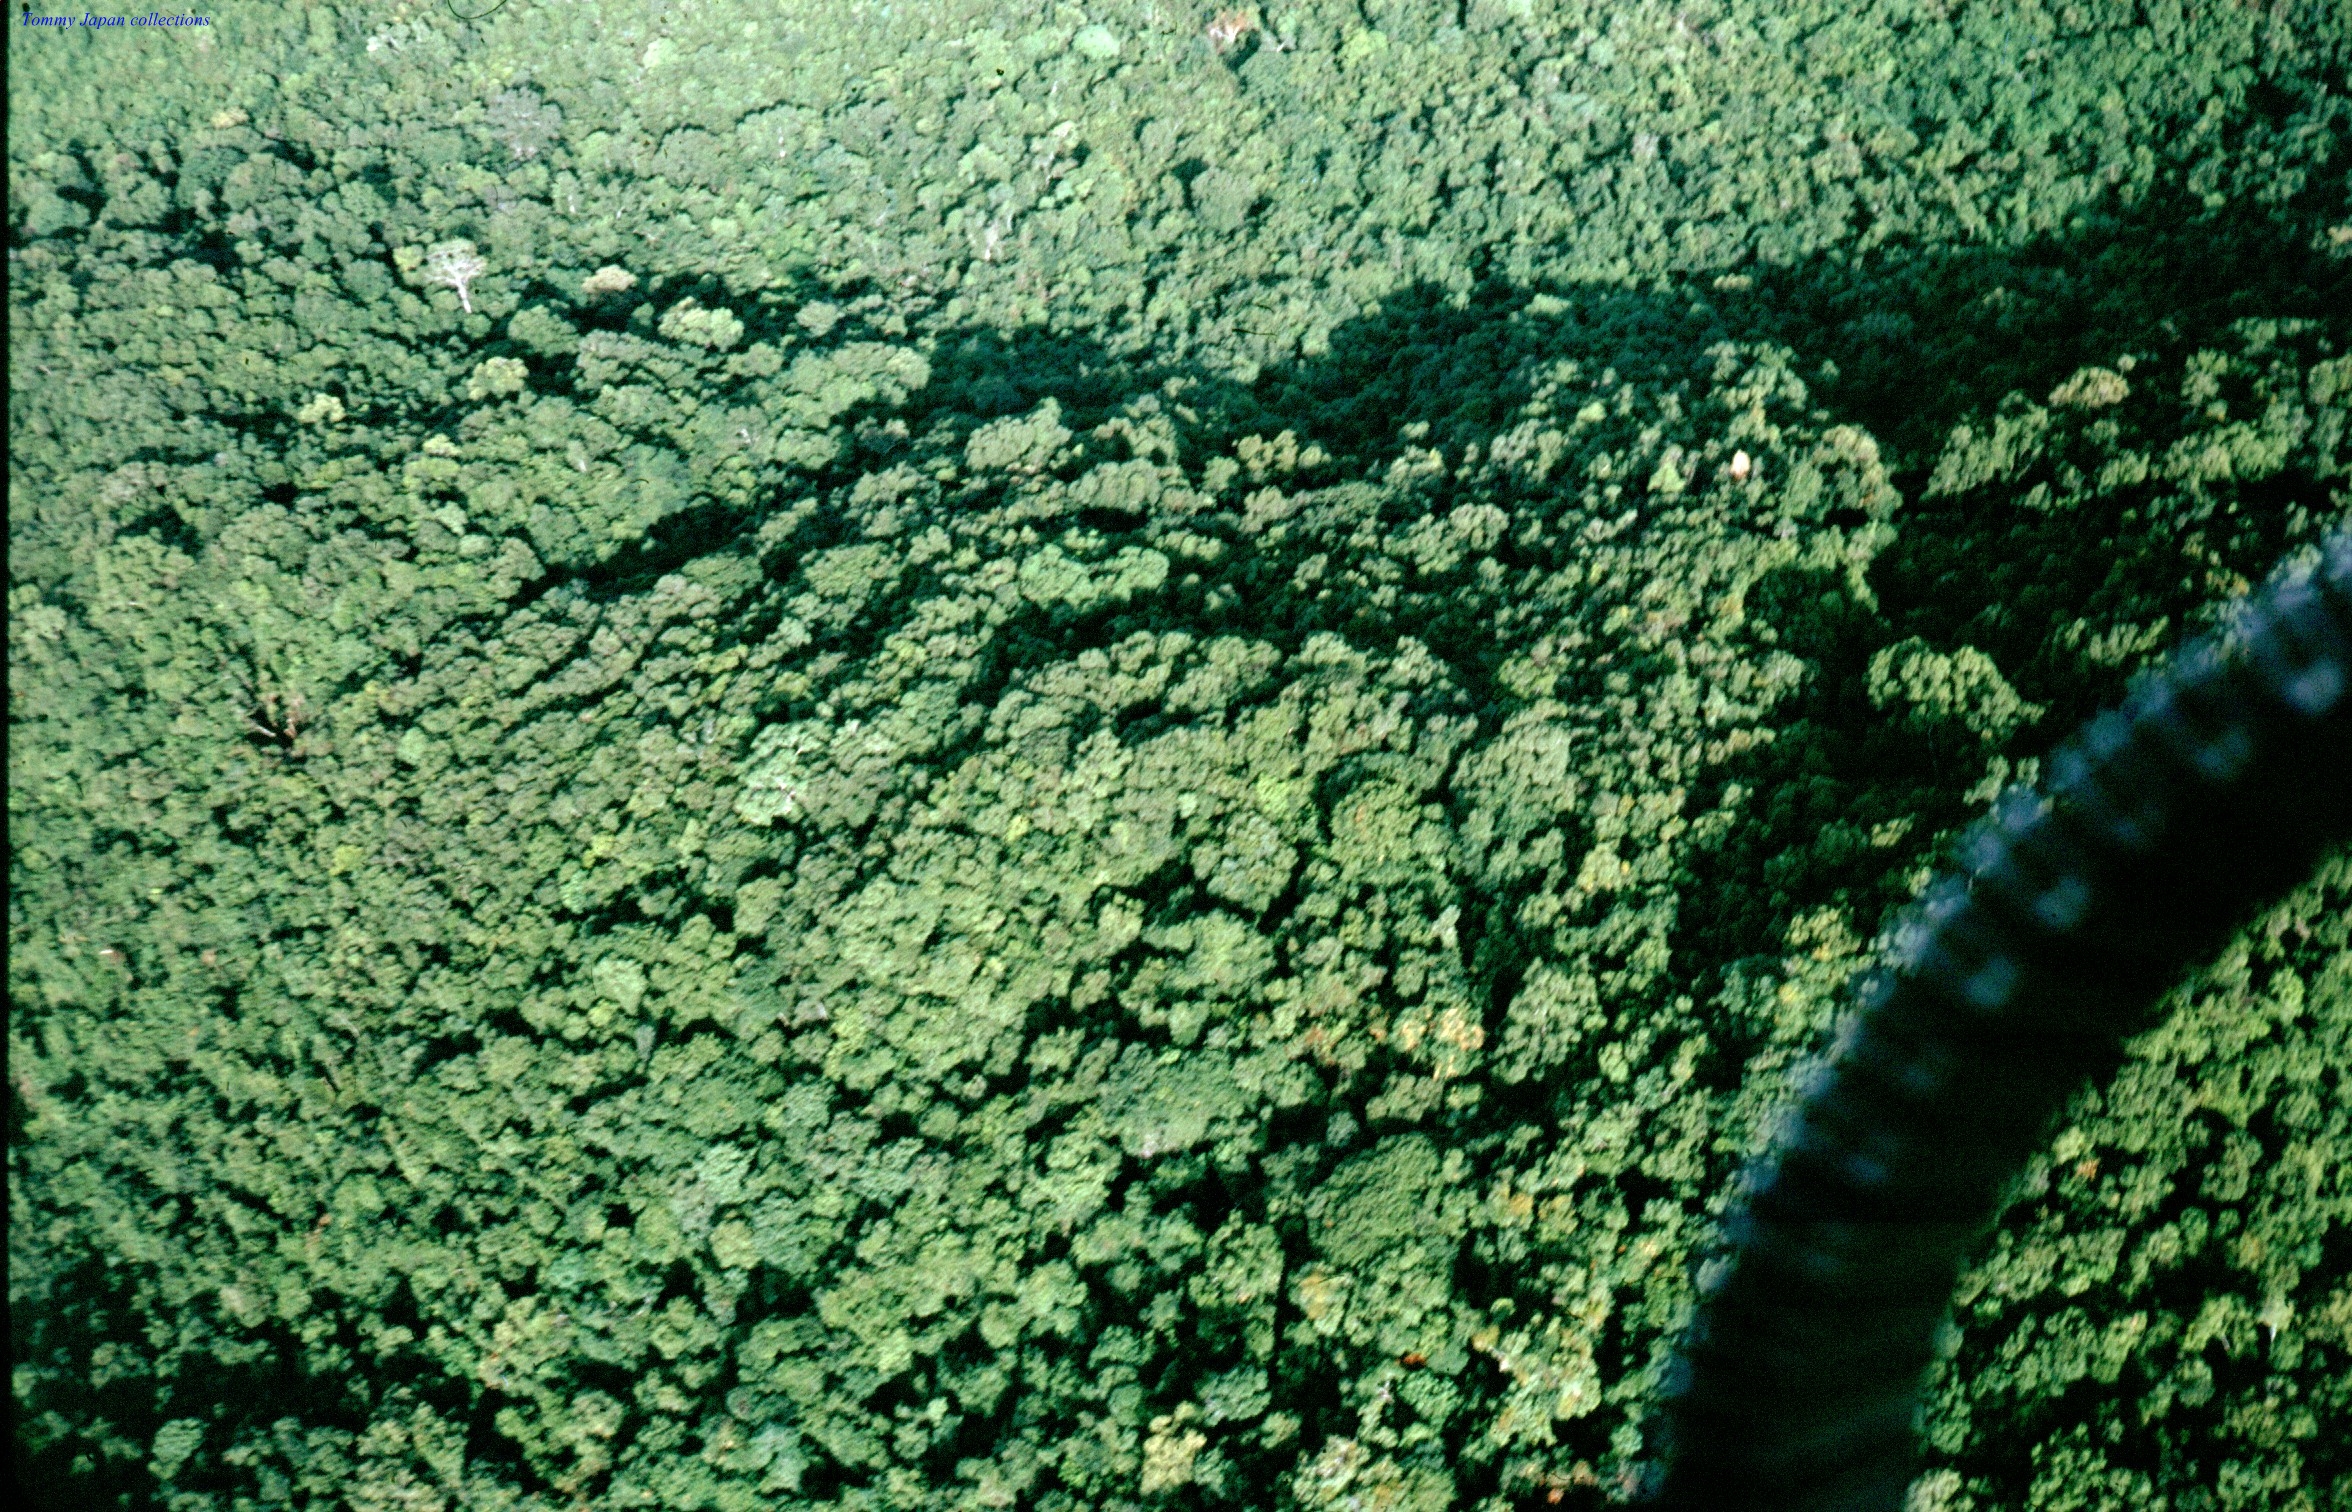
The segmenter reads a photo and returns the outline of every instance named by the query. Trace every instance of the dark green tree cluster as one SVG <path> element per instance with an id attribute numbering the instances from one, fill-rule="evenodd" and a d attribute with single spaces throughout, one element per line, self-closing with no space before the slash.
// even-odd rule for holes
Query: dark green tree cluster
<path id="1" fill-rule="evenodd" d="M 1595 4 L 1272 6 L 1220 51 L 1205 7 L 514 4 L 471 25 L 428 5 L 252 7 L 193 37 L 10 37 L 10 1283 L 18 1476 L 44 1504 L 173 1508 L 1271 1508 L 1395 1512 L 1599 1505 L 1639 1483 L 1644 1405 L 1735 1171 L 1939 840 L 2138 667 L 2352 507 L 2352 115 L 2338 89 L 2352 34 L 2331 6 Z M 1922 1511 L 2327 1508 L 2352 1495 L 2352 862 L 2340 857 L 2186 984 L 2113 1086 L 2085 1091 L 1962 1290 L 1929 1412 Z"/>

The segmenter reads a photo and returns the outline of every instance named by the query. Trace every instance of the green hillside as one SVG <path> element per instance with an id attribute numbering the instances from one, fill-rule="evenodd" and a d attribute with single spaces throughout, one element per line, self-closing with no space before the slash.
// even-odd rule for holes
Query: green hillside
<path id="1" fill-rule="evenodd" d="M 1644 1410 L 1734 1173 L 1938 844 L 2142 666 L 2352 510 L 2352 23 L 2340 0 L 1302 0 L 1223 20 L 1202 0 L 687 0 L 290 4 L 236 0 L 202 26 L 9 28 L 9 1239 L 16 1476 L 40 1508 L 548 1512 L 564 1508 L 1400 1512 L 1600 1507 L 1639 1490 Z M 1912 1512 L 2327 1512 L 2352 1506 L 2352 855 L 2339 855 L 2182 988 L 2112 1085 L 2085 1090 L 1959 1291 Z"/>

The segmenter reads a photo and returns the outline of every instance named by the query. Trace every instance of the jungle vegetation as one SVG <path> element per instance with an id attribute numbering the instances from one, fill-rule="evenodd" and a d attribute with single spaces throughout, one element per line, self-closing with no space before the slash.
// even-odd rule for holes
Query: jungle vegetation
<path id="1" fill-rule="evenodd" d="M 1644 1409 L 1734 1172 L 1940 842 L 2141 667 L 2352 508 L 2352 16 L 2335 0 L 1284 0 L 1223 23 L 1199 0 L 517 0 L 472 23 L 422 0 L 232 4 L 201 29 L 9 29 L 9 1270 L 15 1475 L 42 1508 L 659 1509 L 1578 1509 L 1639 1486 Z M 1962 1285 L 1927 1407 L 1915 1512 L 2320 1512 L 2352 1506 L 2352 857 L 2339 856 L 2181 985 L 2112 1083 L 2083 1090 Z"/>

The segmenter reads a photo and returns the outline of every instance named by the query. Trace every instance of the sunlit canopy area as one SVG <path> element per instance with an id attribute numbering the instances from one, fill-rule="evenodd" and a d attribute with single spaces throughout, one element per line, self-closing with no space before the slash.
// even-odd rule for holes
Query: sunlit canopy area
<path id="1" fill-rule="evenodd" d="M 1942 844 L 2127 680 L 2352 513 L 2352 15 L 2336 0 L 1312 0 L 1228 9 L 1196 0 L 507 0 L 233 1 L 179 26 L 9 26 L 9 1276 L 17 1475 L 40 1507 L 259 1508 L 1484 1512 L 1621 1503 L 1652 1473 L 1643 1424 L 1736 1173 Z M 2116 1077 L 2081 1091 L 1961 1283 L 1926 1399 L 1913 1512 L 2323 1512 L 2352 1496 L 2352 859 L 2337 855 L 2180 985 Z"/>

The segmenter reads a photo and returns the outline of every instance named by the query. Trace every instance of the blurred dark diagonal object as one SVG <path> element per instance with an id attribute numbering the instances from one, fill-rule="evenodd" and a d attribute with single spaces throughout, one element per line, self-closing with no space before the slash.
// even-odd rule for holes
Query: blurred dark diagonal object
<path id="1" fill-rule="evenodd" d="M 1722 1252 L 1700 1271 L 1700 1307 L 1666 1375 L 1651 1504 L 1663 1507 L 1868 1512 L 1900 1508 L 1914 1474 L 1917 1398 L 1958 1273 L 1997 1218 L 2008 1185 L 2085 1080 L 2110 1076 L 2169 988 L 2255 910 L 2293 886 L 2352 832 L 2352 530 L 2327 537 L 2317 567 L 2283 571 L 2236 609 L 2224 634 L 2195 643 L 2132 685 L 2122 705 L 2094 717 L 2051 757 L 2041 791 L 2013 786 L 1954 847 L 1955 870 L 1935 881 L 1892 929 L 1885 969 L 1864 977 L 1828 1048 L 1796 1078 L 1802 1101 L 1740 1181 Z"/>

